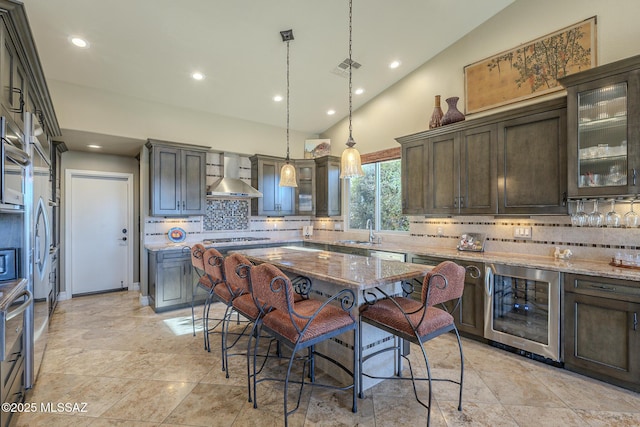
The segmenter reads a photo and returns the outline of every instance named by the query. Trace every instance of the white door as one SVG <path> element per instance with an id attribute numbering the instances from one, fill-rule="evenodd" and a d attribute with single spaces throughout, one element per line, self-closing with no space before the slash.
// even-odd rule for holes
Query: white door
<path id="1" fill-rule="evenodd" d="M 67 211 L 66 225 L 67 237 L 66 264 L 68 292 L 75 295 L 121 289 L 132 285 L 132 202 L 132 174 L 109 173 L 74 170 L 67 170 Z"/>

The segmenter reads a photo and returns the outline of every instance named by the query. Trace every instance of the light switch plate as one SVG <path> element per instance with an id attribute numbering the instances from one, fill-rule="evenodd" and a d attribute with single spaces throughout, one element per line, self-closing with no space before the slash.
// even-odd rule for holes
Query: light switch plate
<path id="1" fill-rule="evenodd" d="M 525 239 L 527 240 L 532 239 L 532 227 L 515 227 L 514 230 L 514 238 L 517 239 Z"/>

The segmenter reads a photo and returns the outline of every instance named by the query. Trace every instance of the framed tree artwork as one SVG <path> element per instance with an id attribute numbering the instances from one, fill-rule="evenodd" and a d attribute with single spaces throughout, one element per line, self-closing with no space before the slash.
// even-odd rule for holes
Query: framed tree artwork
<path id="1" fill-rule="evenodd" d="M 562 90 L 564 88 L 556 81 L 561 77 L 591 68 L 596 65 L 596 16 L 585 20 L 509 50 L 464 67 L 465 85 L 465 113 L 469 114 L 486 110 Z"/>

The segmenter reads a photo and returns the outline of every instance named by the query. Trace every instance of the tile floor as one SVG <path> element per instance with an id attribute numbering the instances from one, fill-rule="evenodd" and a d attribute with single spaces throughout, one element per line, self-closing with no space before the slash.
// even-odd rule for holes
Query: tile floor
<path id="1" fill-rule="evenodd" d="M 86 403 L 85 412 L 23 413 L 17 417 L 17 425 L 22 426 L 241 426 L 283 425 L 282 395 L 278 385 L 262 384 L 259 389 L 259 408 L 255 410 L 246 398 L 244 357 L 233 357 L 230 361 L 231 378 L 227 379 L 221 369 L 218 341 L 213 339 L 214 348 L 210 354 L 203 350 L 202 335 L 192 336 L 189 308 L 156 315 L 149 307 L 140 307 L 137 292 L 122 292 L 77 298 L 60 302 L 51 321 L 48 345 L 36 385 L 24 400 L 29 403 Z M 437 382 L 434 389 L 435 402 L 432 418 L 432 426 L 640 426 L 640 394 L 632 392 L 499 350 L 471 340 L 464 340 L 466 372 L 462 412 L 458 412 L 456 386 Z M 350 393 L 306 387 L 300 408 L 289 420 L 291 426 L 397 426 L 426 424 L 426 410 L 415 401 L 409 382 L 385 381 L 368 391 L 365 399 L 358 401 L 358 413 L 350 412 Z M 436 375 L 456 374 L 458 367 L 455 340 L 453 336 L 444 336 L 430 342 L 428 348 Z"/>

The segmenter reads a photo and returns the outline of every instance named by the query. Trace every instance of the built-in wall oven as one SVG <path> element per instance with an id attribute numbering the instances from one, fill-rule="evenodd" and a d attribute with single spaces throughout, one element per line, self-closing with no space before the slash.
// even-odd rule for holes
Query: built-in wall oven
<path id="1" fill-rule="evenodd" d="M 484 337 L 489 340 L 509 346 L 557 362 L 561 362 L 560 343 L 560 322 L 561 274 L 557 272 L 522 267 L 492 264 L 485 264 L 485 310 Z"/>
<path id="2" fill-rule="evenodd" d="M 0 205 L 4 210 L 11 209 L 18 209 L 22 208 L 25 202 L 25 183 L 26 175 L 25 168 L 29 164 L 30 160 L 24 144 L 24 135 L 13 123 L 4 117 L 0 117 L 0 135 L 1 139 L 0 150 L 0 155 L 2 158 L 0 165 Z"/>

